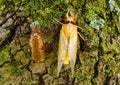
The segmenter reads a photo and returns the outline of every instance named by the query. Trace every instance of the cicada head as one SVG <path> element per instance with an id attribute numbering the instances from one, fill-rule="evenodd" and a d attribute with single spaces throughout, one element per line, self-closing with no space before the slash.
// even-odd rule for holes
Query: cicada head
<path id="1" fill-rule="evenodd" d="M 67 21 L 71 22 L 76 23 L 77 19 L 77 13 L 76 15 L 74 11 L 69 11 L 68 9 L 68 12 L 66 14 L 65 21 Z"/>

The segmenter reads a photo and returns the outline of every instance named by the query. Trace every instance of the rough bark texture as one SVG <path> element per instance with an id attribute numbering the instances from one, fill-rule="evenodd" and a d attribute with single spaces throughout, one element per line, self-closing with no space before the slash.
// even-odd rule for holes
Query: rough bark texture
<path id="1" fill-rule="evenodd" d="M 120 1 L 115 0 L 111 0 L 116 2 L 113 5 L 112 2 L 109 2 L 110 0 L 72 0 L 74 1 L 68 0 L 63 1 L 61 0 L 56 0 L 54 3 L 50 0 L 41 1 L 39 0 L 32 0 L 34 1 L 24 0 L 21 1 L 17 0 L 4 0 L 0 2 L 1 6 L 0 11 L 0 85 L 120 85 Z M 63 19 L 62 17 L 66 15 L 67 9 L 65 8 L 74 8 L 78 14 L 78 19 L 77 24 L 85 29 L 80 32 L 85 37 L 85 42 L 79 38 L 78 48 L 78 52 L 77 61 L 75 65 L 75 77 L 71 79 L 71 72 L 69 67 L 63 67 L 59 77 L 57 77 L 57 54 L 60 26 L 53 18 L 55 17 L 59 19 Z M 41 29 L 43 34 L 43 41 L 45 42 L 46 50 L 46 60 L 41 63 L 36 63 L 32 60 L 31 53 L 29 48 L 29 44 L 31 29 L 29 28 L 30 22 L 35 20 L 39 20 L 40 24 L 45 28 Z"/>

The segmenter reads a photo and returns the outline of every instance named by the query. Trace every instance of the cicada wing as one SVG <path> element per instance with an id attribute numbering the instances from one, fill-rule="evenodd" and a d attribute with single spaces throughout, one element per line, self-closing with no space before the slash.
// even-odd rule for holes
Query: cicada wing
<path id="1" fill-rule="evenodd" d="M 73 30 L 70 36 L 69 49 L 68 56 L 69 54 L 70 60 L 70 65 L 72 74 L 72 78 L 74 74 L 74 68 L 76 60 L 77 48 L 77 29 L 76 25 L 73 29 Z"/>
<path id="2" fill-rule="evenodd" d="M 68 44 L 67 40 L 66 35 L 63 29 L 64 27 L 63 25 L 62 28 L 60 32 L 59 46 L 58 49 L 58 77 L 60 72 L 60 71 L 64 62 L 64 58 L 65 58 L 67 51 L 67 44 Z"/>

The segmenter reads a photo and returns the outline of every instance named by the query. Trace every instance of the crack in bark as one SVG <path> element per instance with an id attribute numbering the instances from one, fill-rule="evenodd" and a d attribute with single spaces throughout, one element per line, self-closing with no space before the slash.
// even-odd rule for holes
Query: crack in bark
<path id="1" fill-rule="evenodd" d="M 112 76 L 109 77 L 108 75 L 105 80 L 104 85 L 111 85 L 109 84 L 111 77 Z"/>
<path id="2" fill-rule="evenodd" d="M 45 72 L 42 74 L 39 73 L 38 76 L 39 74 L 38 85 L 45 85 L 45 83 L 43 77 L 45 74 L 49 74 L 48 73 L 47 67 L 45 67 Z"/>
<path id="3" fill-rule="evenodd" d="M 98 35 L 99 39 L 98 52 L 98 59 L 95 64 L 94 67 L 94 74 L 93 78 L 97 78 L 98 74 L 98 66 L 100 61 L 100 57 L 102 52 L 101 41 L 102 43 L 102 37 L 101 39 L 99 32 Z"/>
<path id="4" fill-rule="evenodd" d="M 7 61 L 3 62 L 0 66 L 1 69 L 6 63 L 10 63 L 10 61 Z"/>
<path id="5" fill-rule="evenodd" d="M 9 61 L 4 61 L 0 66 L 1 67 L 2 67 L 7 63 L 9 63 L 16 60 L 14 59 L 13 55 L 14 56 L 19 52 L 23 50 L 23 47 L 26 45 L 24 45 L 20 47 L 22 47 L 22 48 L 18 50 L 13 54 L 12 55 L 11 48 L 9 48 L 9 53 L 11 60 Z"/>
<path id="6" fill-rule="evenodd" d="M 10 28 L 10 32 L 7 38 L 1 43 L 0 48 L 0 52 L 4 46 L 12 41 L 14 36 L 15 36 L 16 29 L 22 24 L 25 22 L 27 17 L 25 17 L 25 19 L 19 23 L 15 25 L 15 26 Z"/>
<path id="7" fill-rule="evenodd" d="M 32 75 L 33 77 L 32 72 L 32 71 L 29 67 L 31 64 L 32 60 L 28 61 L 30 62 L 24 67 L 30 72 L 32 80 L 33 79 Z"/>
<path id="8" fill-rule="evenodd" d="M 8 19 L 9 19 L 15 15 L 16 15 L 22 5 L 21 6 L 21 2 L 18 4 L 20 4 L 17 10 L 7 18 L 3 20 L 0 24 L 0 26 L 1 26 L 6 23 Z M 10 10 L 6 11 L 9 13 Z M 7 6 L 7 5 L 8 4 L 4 5 Z M 6 15 L 7 15 L 7 14 L 6 13 Z"/>
<path id="9" fill-rule="evenodd" d="M 99 41 L 98 48 L 98 57 L 97 55 L 98 59 L 95 64 L 94 67 L 94 74 L 92 80 L 91 78 L 91 83 L 94 84 L 94 83 L 93 79 L 97 78 L 99 74 L 99 64 L 101 59 L 100 55 L 101 57 L 103 50 L 101 46 L 102 38 L 100 36 L 100 31 L 98 34 Z"/>

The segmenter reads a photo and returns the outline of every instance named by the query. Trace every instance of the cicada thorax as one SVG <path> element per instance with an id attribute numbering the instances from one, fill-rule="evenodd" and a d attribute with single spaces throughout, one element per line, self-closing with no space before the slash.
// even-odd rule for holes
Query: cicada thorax
<path id="1" fill-rule="evenodd" d="M 30 43 L 32 55 L 32 58 L 37 62 L 41 62 L 45 60 L 45 54 L 44 45 L 41 32 L 40 30 L 40 26 L 36 26 L 36 27 L 32 29 L 32 35 L 31 33 Z"/>

